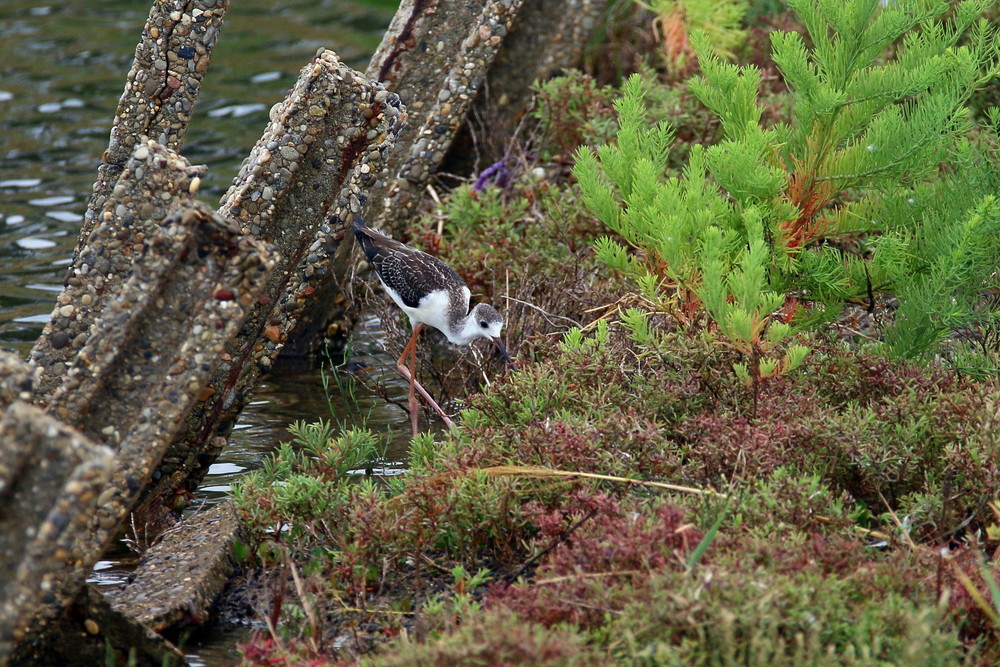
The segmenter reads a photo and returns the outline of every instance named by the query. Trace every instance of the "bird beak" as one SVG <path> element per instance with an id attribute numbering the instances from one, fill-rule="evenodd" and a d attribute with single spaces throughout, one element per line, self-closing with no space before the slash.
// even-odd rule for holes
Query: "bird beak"
<path id="1" fill-rule="evenodd" d="M 513 366 L 514 362 L 509 355 L 502 340 L 498 337 L 496 337 L 491 339 L 506 362 L 508 366 Z"/>

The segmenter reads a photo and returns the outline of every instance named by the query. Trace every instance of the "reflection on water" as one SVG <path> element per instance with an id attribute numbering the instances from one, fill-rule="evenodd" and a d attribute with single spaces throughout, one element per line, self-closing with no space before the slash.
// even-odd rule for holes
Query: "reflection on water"
<path id="1" fill-rule="evenodd" d="M 0 4 L 0 242 L 0 347 L 26 355 L 48 318 L 70 259 L 101 156 L 107 145 L 111 122 L 151 2 L 62 0 L 39 4 L 37 0 L 6 0 Z M 229 10 L 182 152 L 193 163 L 210 167 L 201 187 L 201 199 L 214 203 L 221 196 L 266 124 L 269 108 L 284 97 L 300 69 L 320 47 L 334 49 L 347 64 L 363 69 L 396 8 L 399 0 L 238 0 Z M 346 419 L 352 409 L 370 413 L 370 426 L 379 429 L 398 424 L 381 472 L 397 473 L 408 441 L 405 414 L 379 400 L 361 395 L 356 403 L 324 394 L 318 369 L 309 365 L 280 363 L 268 377 L 233 433 L 230 445 L 205 479 L 195 503 L 212 503 L 225 496 L 238 475 L 258 467 L 278 440 L 290 438 L 285 427 L 295 420 Z M 135 556 L 120 544 L 99 563 L 89 580 L 104 586 L 122 585 L 135 564 Z M 196 664 L 232 664 L 234 637 L 226 634 L 189 648 Z M 378 325 L 369 321 L 359 333 L 359 348 L 368 353 L 378 349 Z M 394 392 L 405 396 L 405 388 L 393 375 L 389 380 Z M 368 360 L 374 366 L 388 365 L 382 360 Z"/>

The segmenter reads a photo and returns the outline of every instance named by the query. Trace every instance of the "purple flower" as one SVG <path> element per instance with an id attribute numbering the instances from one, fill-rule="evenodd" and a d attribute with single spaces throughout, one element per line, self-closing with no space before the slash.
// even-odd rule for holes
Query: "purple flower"
<path id="1" fill-rule="evenodd" d="M 511 176 L 505 165 L 506 158 L 502 158 L 483 171 L 473 185 L 474 191 L 481 191 L 489 185 L 505 189 L 509 186 Z"/>

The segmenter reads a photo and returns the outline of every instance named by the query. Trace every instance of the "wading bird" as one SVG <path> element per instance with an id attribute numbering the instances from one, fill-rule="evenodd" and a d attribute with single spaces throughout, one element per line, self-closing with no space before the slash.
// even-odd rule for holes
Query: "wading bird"
<path id="1" fill-rule="evenodd" d="M 451 343 L 465 346 L 480 337 L 492 341 L 509 366 L 513 364 L 500 337 L 503 321 L 501 316 L 490 304 L 478 303 L 470 310 L 470 290 L 456 272 L 441 260 L 386 236 L 367 227 L 360 216 L 356 216 L 351 227 L 385 290 L 397 305 L 409 316 L 414 331 L 396 363 L 397 370 L 409 383 L 408 404 L 414 436 L 417 432 L 419 409 L 414 391 L 418 392 L 451 428 L 453 423 L 415 378 L 416 344 L 421 330 L 427 325 L 442 331 Z"/>

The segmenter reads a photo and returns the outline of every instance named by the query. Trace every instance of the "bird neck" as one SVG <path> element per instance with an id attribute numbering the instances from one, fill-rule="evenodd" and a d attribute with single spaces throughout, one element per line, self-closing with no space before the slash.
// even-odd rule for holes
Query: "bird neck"
<path id="1" fill-rule="evenodd" d="M 448 333 L 448 337 L 451 342 L 460 345 L 467 345 L 477 338 L 481 336 L 480 327 L 470 312 L 456 322 Z"/>

